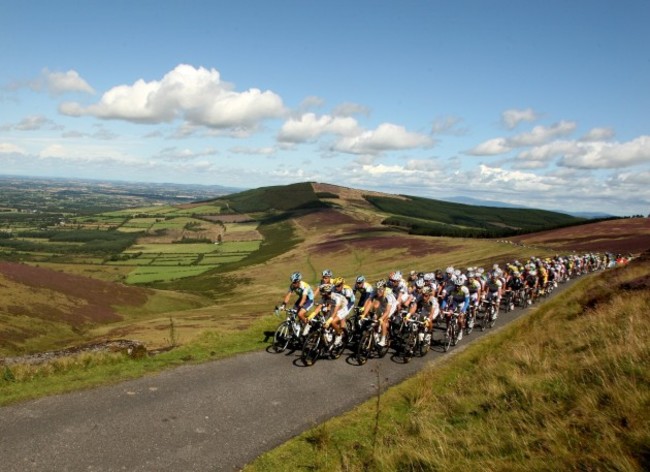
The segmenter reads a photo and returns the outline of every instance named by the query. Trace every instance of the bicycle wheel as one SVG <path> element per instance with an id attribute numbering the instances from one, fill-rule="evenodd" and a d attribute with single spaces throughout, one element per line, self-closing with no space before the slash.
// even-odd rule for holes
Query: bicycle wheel
<path id="1" fill-rule="evenodd" d="M 347 333 L 343 330 L 342 336 L 342 340 L 341 344 L 332 346 L 331 350 L 330 351 L 330 357 L 333 359 L 338 359 L 344 351 L 347 344 Z"/>
<path id="2" fill-rule="evenodd" d="M 418 337 L 416 349 L 417 352 L 420 357 L 424 357 L 428 352 L 430 348 L 431 340 L 431 334 L 424 330 L 423 335 L 423 339 L 419 339 L 419 332 Z"/>
<path id="3" fill-rule="evenodd" d="M 378 357 L 381 358 L 385 357 L 389 350 L 391 342 L 391 338 L 390 333 L 389 331 L 386 336 L 386 342 L 384 346 L 378 345 L 380 344 L 376 341 L 374 345 Z M 381 336 L 380 334 L 377 335 Z"/>
<path id="4" fill-rule="evenodd" d="M 475 319 L 474 315 L 471 315 L 467 317 L 466 321 L 465 334 L 468 335 L 472 333 L 475 321 Z"/>
<path id="5" fill-rule="evenodd" d="M 450 348 L 454 339 L 455 339 L 455 334 L 453 324 L 454 323 L 450 322 L 447 327 L 443 341 L 443 347 L 445 352 L 447 352 Z"/>
<path id="6" fill-rule="evenodd" d="M 302 362 L 306 366 L 311 366 L 317 361 L 320 356 L 321 346 L 321 334 L 320 329 L 319 331 L 315 331 L 309 334 L 303 346 L 301 357 Z"/>
<path id="7" fill-rule="evenodd" d="M 372 351 L 373 347 L 373 334 L 371 330 L 365 330 L 362 334 L 356 349 L 355 357 L 359 365 L 364 365 L 367 361 Z"/>
<path id="8" fill-rule="evenodd" d="M 415 353 L 415 349 L 417 341 L 417 332 L 410 331 L 402 340 L 400 349 L 401 351 L 401 356 L 404 363 L 408 363 Z"/>
<path id="9" fill-rule="evenodd" d="M 496 316 L 496 311 L 494 307 L 491 307 L 489 312 L 488 323 L 489 328 L 493 328 L 495 325 L 496 321 L 495 314 Z"/>
<path id="10" fill-rule="evenodd" d="M 451 345 L 456 346 L 459 340 L 458 341 L 459 329 L 459 325 L 457 320 L 455 320 L 451 323 L 452 329 L 452 336 Z"/>
<path id="11" fill-rule="evenodd" d="M 273 348 L 276 353 L 280 353 L 284 351 L 288 346 L 290 342 L 291 338 L 291 327 L 289 321 L 284 321 L 279 325 L 274 334 L 273 343 Z"/>

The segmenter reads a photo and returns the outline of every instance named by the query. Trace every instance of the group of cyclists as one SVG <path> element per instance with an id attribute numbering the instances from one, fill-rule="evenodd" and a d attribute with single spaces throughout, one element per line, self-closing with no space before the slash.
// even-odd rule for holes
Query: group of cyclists
<path id="1" fill-rule="evenodd" d="M 290 285 L 278 309 L 286 309 L 293 295 L 297 296 L 293 308 L 297 316 L 297 328 L 300 338 L 304 339 L 310 331 L 310 320 L 324 313 L 327 317 L 326 326 L 331 328 L 334 334 L 332 345 L 336 348 L 353 338 L 348 331 L 354 326 L 348 320 L 354 313 L 360 321 L 372 315 L 379 321 L 378 346 L 386 346 L 391 320 L 398 316 L 403 321 L 416 316 L 423 320 L 427 341 L 433 340 L 432 332 L 435 325 L 447 324 L 454 314 L 459 326 L 456 341 L 461 340 L 464 331 L 469 334 L 478 316 L 488 312 L 492 325 L 498 316 L 500 309 L 510 311 L 516 306 L 525 307 L 551 292 L 558 284 L 572 277 L 610 266 L 610 255 L 589 253 L 580 255 L 558 256 L 543 259 L 535 257 L 523 262 L 516 260 L 501 266 L 495 263 L 488 271 L 482 267 L 470 267 L 463 271 L 452 266 L 445 269 L 428 272 L 412 270 L 406 274 L 395 270 L 386 277 L 371 284 L 364 275 L 358 275 L 351 286 L 343 277 L 335 277 L 330 269 L 323 270 L 320 282 L 314 287 L 307 283 L 300 272 L 293 272 L 290 277 Z"/>

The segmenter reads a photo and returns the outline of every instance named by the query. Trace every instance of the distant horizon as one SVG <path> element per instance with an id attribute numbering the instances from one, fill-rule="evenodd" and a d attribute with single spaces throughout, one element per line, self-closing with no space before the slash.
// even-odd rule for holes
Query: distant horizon
<path id="1" fill-rule="evenodd" d="M 391 195 L 407 195 L 420 197 L 422 196 L 414 194 L 389 192 L 375 188 L 364 188 L 352 187 L 326 182 L 310 180 L 292 182 L 285 184 L 264 185 L 256 187 L 248 187 L 244 188 L 230 187 L 220 184 L 214 184 L 170 182 L 151 182 L 135 180 L 90 178 L 43 176 L 34 176 L 0 173 L 0 179 L 13 178 L 28 180 L 54 180 L 84 182 L 106 182 L 127 185 L 131 184 L 135 185 L 139 184 L 156 186 L 169 185 L 184 187 L 214 188 L 235 193 L 271 186 L 280 186 L 313 182 L 327 184 L 355 190 L 379 192 Z M 522 206 L 518 206 L 494 200 L 483 200 L 457 195 L 444 198 L 442 196 L 436 197 L 423 197 L 429 199 L 476 206 L 515 208 L 534 210 L 542 210 L 575 216 L 588 215 L 583 217 L 589 218 L 600 217 L 627 217 L 634 216 L 634 214 L 622 214 L 616 215 L 600 212 L 569 211 L 550 208 Z"/>

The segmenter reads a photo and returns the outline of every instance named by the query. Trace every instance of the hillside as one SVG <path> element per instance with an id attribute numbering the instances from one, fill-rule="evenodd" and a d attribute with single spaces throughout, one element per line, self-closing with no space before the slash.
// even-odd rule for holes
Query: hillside
<path id="1" fill-rule="evenodd" d="M 650 248 L 650 218 L 627 218 L 603 221 L 565 228 L 511 237 L 512 241 L 517 243 L 554 249 L 558 251 L 583 251 L 608 252 L 626 254 L 630 253 L 637 254 Z"/>
<path id="2" fill-rule="evenodd" d="M 517 228 L 534 226 L 537 216 L 546 226 L 568 222 L 566 215 L 527 209 L 508 214 L 502 209 L 478 207 L 359 190 L 321 183 L 304 183 L 285 186 L 266 187 L 192 204 L 127 209 L 82 217 L 68 216 L 65 225 L 55 224 L 43 229 L 41 220 L 31 225 L 21 220 L 0 233 L 0 258 L 21 264 L 0 263 L 0 355 L 30 353 L 95 340 L 125 338 L 141 340 L 151 349 L 169 345 L 171 323 L 181 342 L 190 344 L 210 331 L 246 330 L 264 318 L 285 288 L 287 274 L 297 270 L 314 284 L 325 266 L 350 279 L 361 273 L 375 280 L 394 270 L 416 269 L 430 271 L 448 266 L 489 265 L 516 259 L 579 250 L 616 251 L 650 247 L 648 220 L 617 220 L 529 234 L 507 239 L 436 237 L 415 234 L 419 225 L 461 229 L 461 236 L 475 235 L 490 225 L 499 224 Z M 405 219 L 414 222 L 411 227 L 403 226 Z M 389 223 L 400 220 L 398 227 Z"/>
<path id="3" fill-rule="evenodd" d="M 265 187 L 227 196 L 216 200 L 227 204 L 232 210 L 242 213 L 264 213 L 293 212 L 301 210 L 313 210 L 331 207 L 346 211 L 352 207 L 358 210 L 372 211 L 381 216 L 384 225 L 406 229 L 413 234 L 460 237 L 496 237 L 579 224 L 586 220 L 561 213 L 532 209 L 476 206 L 405 195 L 393 195 L 376 192 L 366 192 L 322 183 L 301 183 L 284 186 Z"/>

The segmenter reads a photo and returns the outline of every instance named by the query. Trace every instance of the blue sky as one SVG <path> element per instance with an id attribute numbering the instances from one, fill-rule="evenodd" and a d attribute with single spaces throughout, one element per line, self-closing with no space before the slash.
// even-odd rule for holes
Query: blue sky
<path id="1" fill-rule="evenodd" d="M 55 1 L 0 1 L 0 173 L 5 174 L 204 184 L 248 188 L 311 180 L 358 188 L 439 198 L 459 195 L 549 209 L 647 215 L 650 208 L 650 2 L 646 0 L 612 1 L 330 1 Z"/>

